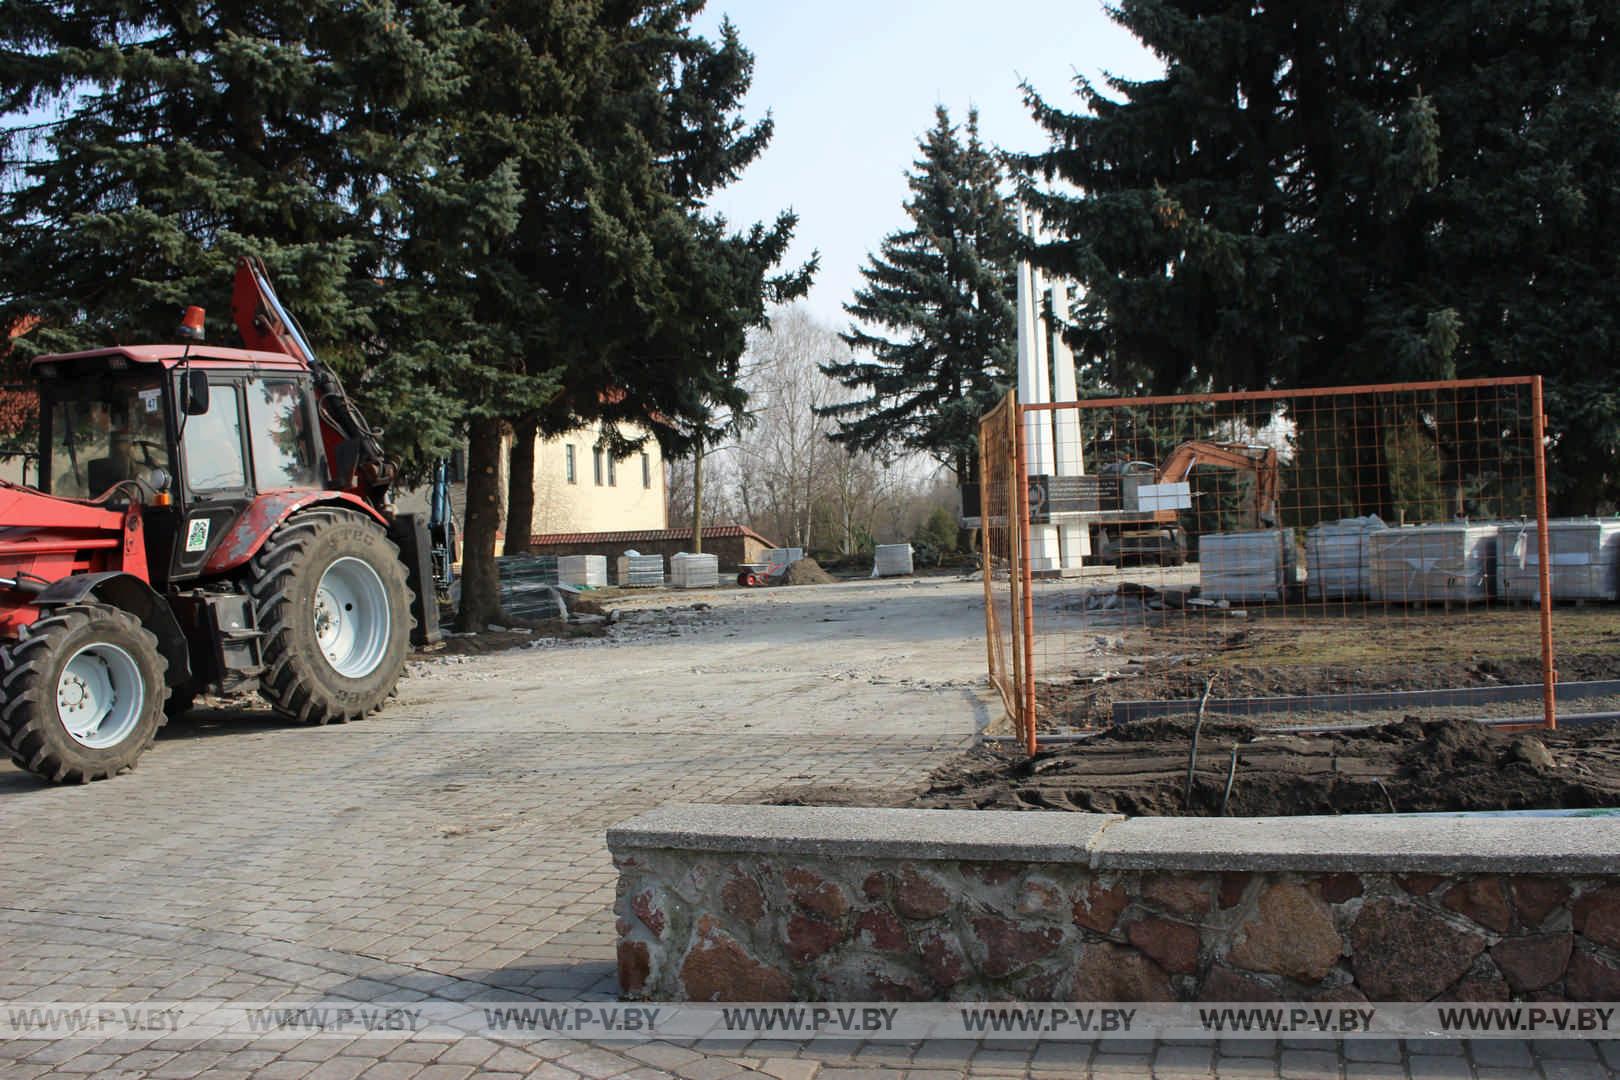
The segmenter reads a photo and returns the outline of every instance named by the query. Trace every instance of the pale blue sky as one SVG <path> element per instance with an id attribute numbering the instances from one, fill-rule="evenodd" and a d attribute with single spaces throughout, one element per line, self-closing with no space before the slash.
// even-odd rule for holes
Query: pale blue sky
<path id="1" fill-rule="evenodd" d="M 935 103 L 944 104 L 959 123 L 976 104 L 985 140 L 1008 149 L 1033 151 L 1045 143 L 1022 101 L 1018 87 L 1026 79 L 1049 101 L 1079 108 L 1071 88 L 1076 72 L 1099 82 L 1105 72 L 1132 78 L 1153 77 L 1161 68 L 1155 58 L 1107 16 L 1094 0 L 712 0 L 697 27 L 710 34 L 728 14 L 756 59 L 755 81 L 745 109 L 750 120 L 771 111 L 776 123 L 773 143 L 738 183 L 720 194 L 713 205 L 736 224 L 768 219 L 790 206 L 801 216 L 793 256 L 800 260 L 819 248 L 822 266 L 808 302 L 816 316 L 842 329 L 848 321 L 840 307 L 860 284 L 859 268 L 883 236 L 904 226 L 905 173 L 917 155 L 917 140 L 932 123 Z"/>

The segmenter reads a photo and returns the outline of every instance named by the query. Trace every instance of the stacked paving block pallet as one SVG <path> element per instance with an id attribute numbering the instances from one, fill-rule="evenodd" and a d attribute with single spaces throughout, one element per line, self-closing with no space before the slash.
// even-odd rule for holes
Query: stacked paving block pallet
<path id="1" fill-rule="evenodd" d="M 1569 601 L 1596 600 L 1613 601 L 1620 597 L 1620 520 L 1565 519 L 1548 522 L 1551 556 L 1548 566 L 1552 599 Z M 1534 521 L 1499 526 L 1497 549 L 1497 582 L 1499 595 L 1505 599 L 1540 602 L 1540 568 L 1538 528 Z"/>
<path id="2" fill-rule="evenodd" d="M 1440 603 L 1483 603 L 1490 598 L 1495 582 L 1498 526 L 1494 524 L 1448 524 L 1393 528 L 1369 534 L 1369 575 L 1371 598 L 1376 601 L 1409 604 Z"/>
<path id="3" fill-rule="evenodd" d="M 1279 602 L 1285 598 L 1288 588 L 1299 583 L 1300 560 L 1292 532 L 1284 529 L 1206 534 L 1199 539 L 1200 596 L 1206 600 L 1236 602 Z"/>
<path id="4" fill-rule="evenodd" d="M 873 577 L 905 576 L 914 573 L 913 553 L 912 546 L 908 543 L 877 545 L 875 550 Z"/>
<path id="5" fill-rule="evenodd" d="M 513 616 L 536 619 L 566 618 L 567 613 L 556 587 L 558 583 L 558 557 L 549 555 L 518 555 L 497 557 L 502 610 Z"/>
<path id="6" fill-rule="evenodd" d="M 1320 523 L 1307 531 L 1306 538 L 1306 595 L 1309 600 L 1366 600 L 1370 593 L 1369 536 L 1387 527 L 1382 520 L 1375 516 Z"/>
<path id="7" fill-rule="evenodd" d="M 560 584 L 593 587 L 605 587 L 607 583 L 607 562 L 605 556 L 595 555 L 570 555 L 558 557 L 558 575 Z"/>
<path id="8" fill-rule="evenodd" d="M 645 588 L 650 587 L 661 587 L 664 583 L 664 563 L 663 556 L 658 554 L 646 555 L 632 550 L 618 556 L 616 582 L 621 587 Z"/>
<path id="9" fill-rule="evenodd" d="M 713 554 L 678 553 L 670 559 L 670 587 L 678 589 L 713 588 L 719 584 L 718 557 Z"/>

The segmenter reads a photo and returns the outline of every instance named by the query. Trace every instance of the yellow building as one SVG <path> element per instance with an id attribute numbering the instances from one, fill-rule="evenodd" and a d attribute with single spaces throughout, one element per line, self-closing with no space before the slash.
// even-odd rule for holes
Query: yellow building
<path id="1" fill-rule="evenodd" d="M 617 460 L 602 446 L 600 425 L 592 425 L 563 436 L 537 439 L 535 459 L 535 511 L 531 533 L 584 533 L 663 529 L 668 525 L 663 461 L 656 440 L 648 437 L 641 449 Z M 620 427 L 632 439 L 644 433 L 638 429 Z M 510 438 L 502 458 L 510 457 Z"/>

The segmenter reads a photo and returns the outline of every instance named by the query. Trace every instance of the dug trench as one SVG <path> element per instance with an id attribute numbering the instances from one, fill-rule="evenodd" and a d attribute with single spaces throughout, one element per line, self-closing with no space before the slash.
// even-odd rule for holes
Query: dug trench
<path id="1" fill-rule="evenodd" d="M 1474 723 L 1472 716 L 1540 714 L 1540 701 L 1371 713 L 1301 710 L 1245 717 L 1209 713 L 1199 728 L 1196 703 L 1178 715 L 1113 724 L 1116 701 L 1198 701 L 1207 690 L 1219 699 L 1531 684 L 1540 680 L 1541 659 L 1526 648 L 1522 614 L 1494 615 L 1460 623 L 1434 619 L 1388 620 L 1373 626 L 1359 619 L 1254 617 L 1247 627 L 1217 620 L 1178 620 L 1096 634 L 1095 659 L 1076 658 L 1070 677 L 1043 682 L 1038 689 L 1040 733 L 1084 740 L 1053 743 L 1032 758 L 1006 743 L 976 747 L 906 790 L 783 789 L 771 800 L 779 803 L 1122 813 L 1140 816 L 1271 816 L 1620 807 L 1620 724 L 1608 722 L 1516 733 Z M 1563 641 L 1557 665 L 1563 681 L 1609 680 L 1620 674 L 1620 618 L 1610 609 L 1558 612 Z M 1586 698 L 1564 712 L 1620 711 L 1620 700 Z"/>
<path id="2" fill-rule="evenodd" d="M 1205 720 L 1193 755 L 1194 720 L 1177 717 L 1109 729 L 1084 742 L 1061 745 L 1030 757 L 1017 750 L 986 746 L 969 751 L 908 791 L 825 787 L 780 789 L 768 802 L 791 805 L 891 806 L 934 809 L 1034 810 L 1117 813 L 1136 816 L 1259 816 L 1620 807 L 1620 724 L 1610 723 L 1530 733 L 1506 733 L 1463 719 L 1404 721 L 1324 734 L 1290 734 L 1249 722 Z"/>

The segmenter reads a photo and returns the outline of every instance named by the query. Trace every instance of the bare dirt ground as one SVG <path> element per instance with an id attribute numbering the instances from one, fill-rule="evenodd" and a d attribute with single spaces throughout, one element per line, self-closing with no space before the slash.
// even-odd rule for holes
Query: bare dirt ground
<path id="1" fill-rule="evenodd" d="M 1620 807 L 1620 726 L 1613 723 L 1543 732 L 1504 733 L 1466 720 L 1409 720 L 1336 733 L 1282 734 L 1250 723 L 1208 722 L 1200 732 L 1195 754 L 1192 722 L 1178 718 L 1135 723 L 1083 744 L 1060 746 L 1033 759 L 994 750 L 978 750 L 934 772 L 925 788 L 905 803 L 915 807 L 1088 811 L 1136 815 L 1275 816 L 1314 814 L 1601 808 Z"/>
<path id="2" fill-rule="evenodd" d="M 1538 612 L 1527 607 L 1423 608 L 1350 603 L 1249 605 L 1226 610 L 1195 608 L 1148 610 L 1129 604 L 1122 610 L 1078 610 L 1086 592 L 1118 586 L 1128 594 L 1139 582 L 1186 586 L 1196 582 L 1196 568 L 1160 571 L 1149 574 L 1120 571 L 1087 575 L 1086 581 L 1036 583 L 1035 598 L 1038 714 L 1042 730 L 1056 733 L 1108 726 L 1117 700 L 1197 700 L 1210 688 L 1214 697 L 1337 695 L 1359 692 L 1496 686 L 1539 682 L 1541 675 Z M 1620 679 L 1620 606 L 1557 607 L 1553 621 L 1561 682 Z M 1534 702 L 1422 714 L 1427 718 L 1522 715 L 1540 711 Z M 1295 714 L 1286 723 L 1344 722 L 1345 713 Z M 1582 700 L 1578 711 L 1620 711 L 1620 698 Z M 1362 713 L 1361 722 L 1396 722 L 1405 715 L 1398 710 L 1382 715 Z"/>
<path id="3" fill-rule="evenodd" d="M 1473 719 L 1540 717 L 1539 699 L 1445 706 L 1342 707 L 1349 693 L 1535 684 L 1542 678 L 1538 614 L 1528 608 L 1412 609 L 1365 605 L 1252 605 L 1239 609 L 1142 606 L 1136 571 L 1089 571 L 1084 580 L 1039 582 L 1035 590 L 1038 719 L 1042 735 L 1060 739 L 1030 761 L 1015 747 L 989 745 L 939 769 L 910 792 L 788 788 L 774 794 L 782 802 L 1237 816 L 1620 807 L 1620 724 L 1605 723 L 1532 734 L 1485 729 Z M 1593 606 L 1556 609 L 1557 666 L 1563 682 L 1609 680 L 1620 676 L 1620 608 Z M 1207 694 L 1215 699 L 1312 695 L 1335 699 L 1245 718 L 1210 712 L 1193 748 L 1198 704 Z M 1183 701 L 1177 714 L 1113 727 L 1115 703 Z M 1620 712 L 1620 695 L 1568 702 L 1563 713 Z M 1153 572 L 1155 585 L 1193 583 L 1196 572 Z M 1115 588 L 1123 603 L 1096 604 Z M 1328 726 L 1366 730 L 1283 730 Z"/>

